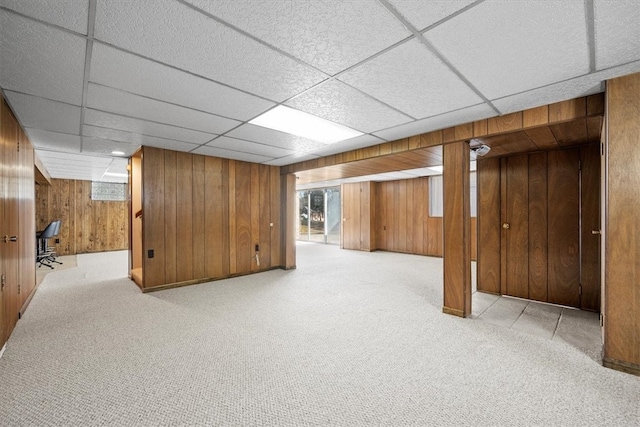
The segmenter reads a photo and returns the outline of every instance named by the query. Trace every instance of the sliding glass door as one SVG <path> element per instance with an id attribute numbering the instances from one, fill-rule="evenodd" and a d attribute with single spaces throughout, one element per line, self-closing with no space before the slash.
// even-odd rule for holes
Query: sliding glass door
<path id="1" fill-rule="evenodd" d="M 298 207 L 299 217 L 297 231 L 297 239 L 317 242 L 339 244 L 340 242 L 340 191 L 339 187 L 332 187 L 332 188 L 298 191 Z"/>

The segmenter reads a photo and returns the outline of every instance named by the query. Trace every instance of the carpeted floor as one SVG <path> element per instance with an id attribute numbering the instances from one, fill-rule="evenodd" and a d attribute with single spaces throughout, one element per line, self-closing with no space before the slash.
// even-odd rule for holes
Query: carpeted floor
<path id="1" fill-rule="evenodd" d="M 91 425 L 145 426 L 162 425 L 549 425 L 635 426 L 640 423 L 640 378 L 604 368 L 592 356 L 562 340 L 555 340 L 478 319 L 462 319 L 442 314 L 442 259 L 380 252 L 363 253 L 314 244 L 298 245 L 298 269 L 290 271 L 276 270 L 260 274 L 143 295 L 126 276 L 126 252 L 77 256 L 78 267 L 47 274 L 22 320 L 18 324 L 0 361 L 0 426 Z"/>

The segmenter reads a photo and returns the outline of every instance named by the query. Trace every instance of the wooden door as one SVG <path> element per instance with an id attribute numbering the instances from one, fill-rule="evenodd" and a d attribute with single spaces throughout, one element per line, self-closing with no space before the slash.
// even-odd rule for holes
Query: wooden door
<path id="1" fill-rule="evenodd" d="M 548 302 L 576 307 L 580 306 L 579 288 L 580 284 L 580 197 L 579 171 L 579 149 L 550 151 L 548 155 Z"/>
<path id="2" fill-rule="evenodd" d="M 529 297 L 528 287 L 529 283 L 528 258 L 529 219 L 528 194 L 528 155 L 522 155 L 503 159 L 502 164 L 503 171 L 502 190 L 502 249 L 501 253 L 502 257 L 501 263 L 502 267 L 502 294 L 525 298 Z"/>
<path id="3" fill-rule="evenodd" d="M 16 165 L 18 164 L 18 143 L 17 122 L 7 106 L 3 101 L 2 106 L 1 140 L 2 144 L 2 184 L 3 214 L 0 232 L 0 243 L 3 247 L 2 252 L 3 264 L 4 286 L 2 291 L 3 297 L 3 331 L 2 342 L 6 341 L 18 319 L 19 303 L 19 247 L 18 242 L 12 239 L 18 239 L 19 198 L 18 191 L 19 184 Z"/>
<path id="4" fill-rule="evenodd" d="M 361 196 L 359 183 L 342 184 L 341 194 L 342 198 L 342 217 L 343 215 L 342 229 L 343 237 L 341 247 L 344 249 L 361 249 L 360 238 L 360 223 L 361 219 L 360 204 L 360 200 Z"/>
<path id="5" fill-rule="evenodd" d="M 581 168 L 580 172 L 581 192 L 581 252 L 580 250 L 581 274 L 580 281 L 581 285 L 580 308 L 584 310 L 600 311 L 601 285 L 601 266 L 600 257 L 601 253 L 600 230 L 600 148 L 598 144 L 581 148 L 580 152 Z"/>

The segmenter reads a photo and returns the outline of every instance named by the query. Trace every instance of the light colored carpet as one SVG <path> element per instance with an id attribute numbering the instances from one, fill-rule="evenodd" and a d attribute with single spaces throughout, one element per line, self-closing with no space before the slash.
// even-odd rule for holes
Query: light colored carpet
<path id="1" fill-rule="evenodd" d="M 0 364 L 0 425 L 284 425 L 291 426 L 308 425 L 639 425 L 640 378 L 604 368 L 585 353 L 563 341 L 557 341 L 482 321 L 442 315 L 442 259 L 379 252 L 363 253 L 317 244 L 298 245 L 298 270 L 276 271 L 143 295 L 127 276 L 126 253 L 78 255 L 78 267 L 48 274 L 12 335 Z"/>

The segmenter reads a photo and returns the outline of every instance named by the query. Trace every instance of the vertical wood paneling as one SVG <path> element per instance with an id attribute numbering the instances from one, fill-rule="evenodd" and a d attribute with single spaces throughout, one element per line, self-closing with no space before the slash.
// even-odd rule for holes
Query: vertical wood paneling
<path id="1" fill-rule="evenodd" d="M 205 244 L 205 200 L 206 196 L 205 185 L 205 157 L 200 155 L 193 155 L 192 162 L 193 172 L 192 177 L 193 181 L 192 194 L 193 207 L 192 210 L 192 228 L 193 236 L 192 240 L 193 248 L 193 276 L 196 278 L 207 277 L 205 273 L 205 253 L 206 249 Z"/>
<path id="2" fill-rule="evenodd" d="M 236 168 L 237 162 L 234 160 L 228 160 L 228 177 L 229 181 L 228 186 L 228 204 L 225 205 L 228 207 L 228 214 L 229 222 L 227 234 L 229 235 L 229 274 L 237 274 L 237 259 L 238 255 L 237 244 L 237 228 L 236 181 Z"/>
<path id="3" fill-rule="evenodd" d="M 541 301 L 547 301 L 547 262 L 548 258 L 547 247 L 547 208 L 547 152 L 529 155 L 529 249 L 529 298 Z"/>
<path id="4" fill-rule="evenodd" d="M 411 198 L 413 202 L 411 211 L 409 212 L 413 228 L 411 234 L 413 238 L 412 252 L 416 254 L 425 254 L 424 233 L 425 217 L 428 213 L 428 204 L 426 203 L 423 184 L 427 180 L 423 178 L 419 178 L 412 181 L 413 185 L 413 193 Z"/>
<path id="5" fill-rule="evenodd" d="M 226 231 L 226 227 L 223 227 L 223 206 L 225 202 L 222 179 L 222 159 L 211 157 L 205 157 L 204 163 L 205 173 L 205 200 L 204 204 L 205 212 L 205 269 L 206 277 L 214 278 L 223 276 L 223 264 L 228 263 L 229 254 L 224 252 L 223 237 L 223 230 Z"/>
<path id="6" fill-rule="evenodd" d="M 257 242 L 260 246 L 259 256 L 260 258 L 260 269 L 271 268 L 271 229 L 270 222 L 271 224 L 270 210 L 271 212 L 270 201 L 271 194 L 270 185 L 270 177 L 271 167 L 264 165 L 259 165 L 259 201 L 257 214 L 259 217 L 259 238 Z"/>
<path id="7" fill-rule="evenodd" d="M 36 249 L 35 239 L 34 238 L 36 230 L 35 225 L 35 200 L 34 151 L 32 146 L 21 127 L 18 124 L 17 128 L 20 148 L 19 155 L 19 186 L 18 190 L 19 208 L 19 214 L 18 235 L 20 238 L 19 248 L 20 254 L 20 262 L 19 266 L 20 282 L 22 287 L 20 295 L 21 296 L 20 307 L 22 309 L 30 297 L 35 287 L 35 279 L 34 256 Z"/>
<path id="8" fill-rule="evenodd" d="M 462 317 L 468 316 L 471 312 L 471 275 L 470 252 L 470 190 L 469 173 L 470 151 L 466 142 L 462 141 L 443 146 L 444 168 L 443 180 L 444 184 L 444 206 L 443 227 L 444 231 L 443 252 L 444 297 L 443 308 L 444 312 Z"/>
<path id="9" fill-rule="evenodd" d="M 252 223 L 251 208 L 252 167 L 249 163 L 237 161 L 235 164 L 235 188 L 235 195 L 234 199 L 235 203 L 235 215 L 233 215 L 232 224 L 235 218 L 235 231 L 232 227 L 231 241 L 236 249 L 236 258 L 235 269 L 232 273 L 251 271 L 253 251 L 251 238 L 252 238 L 251 228 Z"/>
<path id="10" fill-rule="evenodd" d="M 581 208 L 582 216 L 581 239 L 581 275 L 580 282 L 582 286 L 582 293 L 580 301 L 580 309 L 595 311 L 600 311 L 601 288 L 600 234 L 593 234 L 600 231 L 600 154 L 599 145 L 592 145 L 580 149 L 581 165 Z"/>
<path id="11" fill-rule="evenodd" d="M 548 186 L 548 255 L 548 298 L 549 302 L 578 307 L 579 303 L 579 234 L 579 150 L 560 150 L 549 152 L 548 159 L 548 170 L 549 182 L 553 184 Z"/>
<path id="12" fill-rule="evenodd" d="M 478 247 L 478 269 L 477 284 L 478 290 L 496 294 L 500 293 L 500 236 L 501 232 L 500 211 L 500 159 L 494 158 L 479 161 L 477 166 L 478 194 L 478 239 L 480 243 Z"/>
<path id="13" fill-rule="evenodd" d="M 60 243 L 55 245 L 59 255 L 64 255 L 128 249 L 128 209 L 126 201 L 91 201 L 91 181 L 85 181 L 52 179 L 52 185 L 37 185 L 36 200 L 36 218 L 37 230 L 43 230 L 52 220 L 61 219 Z"/>
<path id="14" fill-rule="evenodd" d="M 640 73 L 630 75 L 608 81 L 606 93 L 607 117 L 606 128 L 607 128 L 605 165 L 606 181 L 605 201 L 606 211 L 604 220 L 605 266 L 604 330 L 604 361 L 606 365 L 640 374 L 640 224 L 638 220 L 640 216 L 640 152 L 638 148 L 638 137 L 640 128 Z"/>
<path id="15" fill-rule="evenodd" d="M 261 210 L 260 189 L 260 165 L 251 162 L 250 175 L 250 197 L 249 201 L 250 207 L 250 247 L 249 251 L 250 267 L 250 271 L 257 271 L 260 267 L 257 262 L 255 255 L 256 254 L 255 245 L 260 245 L 260 214 Z"/>
<path id="16" fill-rule="evenodd" d="M 529 280 L 528 265 L 528 250 L 529 246 L 528 239 L 529 232 L 528 197 L 529 192 L 528 177 L 528 156 L 523 155 L 506 158 L 506 197 L 504 201 L 506 208 L 506 215 L 503 219 L 503 223 L 509 224 L 509 228 L 502 231 L 506 244 L 506 294 L 524 298 L 528 298 L 528 284 Z"/>
<path id="17" fill-rule="evenodd" d="M 410 241 L 410 230 L 409 217 L 411 214 L 409 210 L 410 203 L 408 199 L 410 194 L 409 191 L 409 180 L 398 180 L 399 200 L 398 210 L 399 212 L 398 225 L 399 247 L 401 252 L 410 252 L 412 245 Z"/>
<path id="18" fill-rule="evenodd" d="M 297 213 L 295 208 L 297 195 L 296 190 L 296 176 L 292 174 L 281 176 L 281 216 L 283 232 L 283 237 L 281 242 L 282 254 L 282 264 L 285 269 L 291 269 L 296 268 L 295 226 L 295 222 L 297 217 Z"/>
<path id="19" fill-rule="evenodd" d="M 173 283 L 177 281 L 177 244 L 178 240 L 177 229 L 177 163 L 176 151 L 165 150 L 164 153 L 164 218 L 164 224 L 165 244 L 164 251 L 165 273 L 165 279 L 167 283 Z"/>
<path id="20" fill-rule="evenodd" d="M 165 224 L 164 165 L 165 159 L 164 150 L 151 147 L 144 147 L 143 158 L 143 178 L 142 182 L 143 188 L 143 257 L 144 287 L 148 288 L 168 283 L 165 279 Z M 154 251 L 154 258 L 149 258 L 149 251 Z"/>
<path id="21" fill-rule="evenodd" d="M 271 198 L 270 203 L 270 228 L 271 254 L 270 254 L 272 266 L 283 266 L 284 262 L 281 256 L 282 252 L 281 239 L 282 234 L 281 215 L 283 215 L 281 208 L 281 186 L 279 169 L 276 167 L 270 167 L 270 194 Z"/>
<path id="22" fill-rule="evenodd" d="M 176 233 L 177 238 L 176 243 L 176 281 L 180 282 L 194 279 L 194 258 L 193 247 L 194 236 L 203 236 L 194 234 L 193 224 L 194 220 L 194 201 L 193 197 L 194 179 L 194 155 L 182 152 L 177 152 L 176 157 Z"/>

